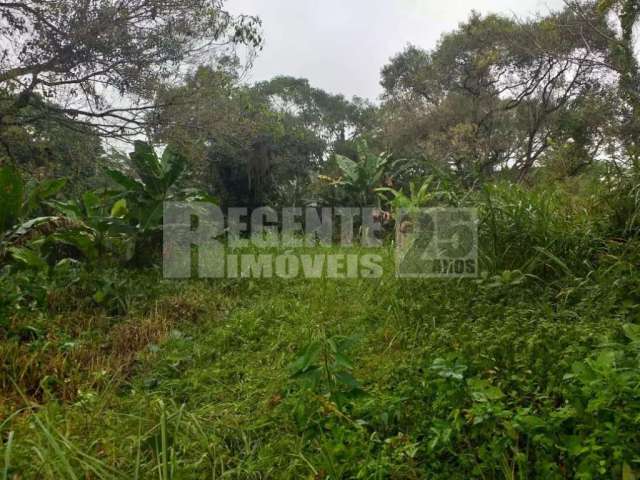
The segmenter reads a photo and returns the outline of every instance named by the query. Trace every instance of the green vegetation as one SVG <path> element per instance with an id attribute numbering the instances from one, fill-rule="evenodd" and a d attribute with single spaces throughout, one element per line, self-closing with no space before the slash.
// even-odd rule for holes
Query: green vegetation
<path id="1" fill-rule="evenodd" d="M 383 279 L 165 281 L 155 271 L 100 270 L 100 277 L 79 274 L 73 295 L 56 270 L 39 284 L 48 293 L 48 309 L 14 314 L 2 346 L 4 396 L 2 432 L 9 471 L 42 478 L 140 478 L 157 475 L 161 478 L 273 477 L 280 478 L 420 478 L 425 474 L 453 478 L 591 477 L 633 475 L 638 463 L 638 353 L 640 333 L 636 324 L 640 286 L 637 243 L 606 240 L 601 229 L 607 217 L 586 216 L 567 202 L 574 193 L 518 190 L 505 184 L 477 193 L 482 210 L 483 254 L 494 271 L 477 280 L 401 280 L 394 278 L 389 254 Z M 90 288 L 106 288 L 109 300 L 91 301 Z"/>
<path id="2" fill-rule="evenodd" d="M 0 479 L 199 479 L 203 478 L 416 479 L 640 478 L 640 163 L 637 143 L 640 72 L 632 41 L 640 13 L 635 1 L 568 2 L 564 10 L 522 22 L 500 16 L 474 14 L 429 51 L 410 45 L 382 70 L 381 104 L 325 93 L 305 80 L 282 76 L 250 86 L 242 81 L 242 65 L 233 47 L 245 46 L 253 56 L 261 44 L 258 18 L 229 15 L 222 2 L 134 0 L 126 2 L 69 1 L 0 3 L 0 30 L 18 54 L 0 59 Z M 162 277 L 163 205 L 169 200 L 232 207 L 373 207 L 383 226 L 383 275 L 379 278 L 244 278 L 169 280 Z M 477 208 L 480 274 L 475 278 L 400 279 L 394 273 L 394 247 L 405 226 L 396 212 L 437 206 Z M 305 253 L 371 254 L 370 246 L 304 246 Z M 115 140 L 132 142 L 128 156 L 112 148 Z M 251 245 L 234 251 L 256 253 Z M 186 73 L 195 58 L 201 66 Z"/>

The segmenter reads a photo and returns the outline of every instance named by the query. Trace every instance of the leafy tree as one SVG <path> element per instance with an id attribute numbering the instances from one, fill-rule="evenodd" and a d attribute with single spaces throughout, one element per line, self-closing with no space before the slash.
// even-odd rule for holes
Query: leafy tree
<path id="1" fill-rule="evenodd" d="M 46 115 L 72 128 L 90 125 L 98 134 L 124 137 L 136 135 L 145 129 L 146 112 L 153 108 L 156 89 L 161 84 L 180 76 L 182 66 L 188 61 L 209 61 L 213 52 L 220 52 L 219 44 L 230 46 L 243 43 L 257 48 L 261 41 L 256 18 L 243 16 L 234 17 L 224 10 L 222 0 L 126 0 L 28 0 L 17 2 L 0 2 L 0 34 L 6 39 L 0 62 L 0 88 L 5 92 L 0 105 L 0 130 L 17 125 L 28 125 Z M 25 114 L 24 108 L 37 104 L 36 111 Z"/>
<path id="2" fill-rule="evenodd" d="M 393 59 L 383 70 L 382 84 L 385 89 L 385 128 L 391 147 L 400 146 L 403 155 L 418 155 L 436 159 L 458 173 L 467 184 L 509 169 L 514 170 L 516 179 L 524 181 L 548 149 L 559 127 L 559 119 L 586 95 L 593 95 L 604 87 L 595 80 L 598 68 L 587 55 L 578 56 L 582 46 L 578 36 L 561 28 L 571 13 L 563 12 L 543 18 L 522 22 L 495 15 L 484 17 L 474 14 L 454 32 L 444 35 L 436 49 L 430 53 L 411 46 Z"/>
<path id="3" fill-rule="evenodd" d="M 69 181 L 67 186 L 77 191 L 95 186 L 99 175 L 98 165 L 104 153 L 100 138 L 88 127 L 79 126 L 73 129 L 65 128 L 58 119 L 52 116 L 45 115 L 28 124 L 17 124 L 0 130 L 0 164 L 12 164 L 32 177 L 41 179 L 66 177 Z M 21 113 L 28 116 L 38 111 L 34 105 L 23 109 Z"/>
<path id="4" fill-rule="evenodd" d="M 566 30 L 582 35 L 583 41 L 587 50 L 593 53 L 592 61 L 608 71 L 613 72 L 617 80 L 619 94 L 622 101 L 620 130 L 620 134 L 626 147 L 626 152 L 636 163 L 640 155 L 640 147 L 637 141 L 640 131 L 640 63 L 636 53 L 636 41 L 635 34 L 640 23 L 640 6 L 636 0 L 601 0 L 595 1 L 567 0 L 567 6 L 577 20 L 564 26 Z"/>
<path id="5" fill-rule="evenodd" d="M 202 67 L 186 80 L 185 85 L 162 93 L 178 100 L 160 111 L 154 136 L 158 142 L 170 143 L 185 151 L 190 163 L 190 180 L 193 185 L 216 195 L 225 204 L 257 205 L 263 202 L 271 190 L 276 175 L 282 180 L 303 175 L 320 156 L 324 147 L 322 141 L 297 121 L 295 117 L 272 109 L 267 99 L 249 87 L 240 85 L 234 71 L 215 70 Z M 191 104 L 190 108 L 184 108 L 185 103 Z"/>
<path id="6" fill-rule="evenodd" d="M 255 86 L 255 90 L 267 98 L 273 107 L 278 111 L 295 116 L 303 125 L 325 141 L 329 149 L 339 148 L 339 145 L 370 130 L 375 122 L 375 107 L 363 99 L 355 97 L 351 102 L 341 95 L 334 95 L 317 88 L 312 87 L 306 79 L 280 76 L 268 81 L 259 83 Z"/>
<path id="7" fill-rule="evenodd" d="M 177 145 L 186 152 L 191 164 L 191 182 L 217 196 L 224 204 L 256 206 L 270 200 L 281 200 L 290 197 L 281 190 L 286 185 L 295 185 L 296 191 L 308 183 L 310 172 L 321 169 L 330 153 L 347 145 L 353 135 L 368 128 L 361 122 L 370 121 L 372 107 L 363 101 L 349 102 L 340 96 L 334 96 L 310 86 L 306 80 L 281 77 L 252 86 L 241 85 L 232 64 L 228 68 L 200 68 L 184 85 L 162 93 L 176 100 L 173 105 L 162 109 L 158 118 L 155 138 L 159 141 Z"/>

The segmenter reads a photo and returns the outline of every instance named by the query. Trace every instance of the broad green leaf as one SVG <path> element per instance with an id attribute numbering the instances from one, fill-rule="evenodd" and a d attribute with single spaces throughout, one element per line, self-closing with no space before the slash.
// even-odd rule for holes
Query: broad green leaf
<path id="1" fill-rule="evenodd" d="M 108 169 L 104 171 L 109 177 L 121 186 L 127 190 L 134 192 L 144 192 L 144 186 L 138 181 L 117 170 L 112 169 Z"/>
<path id="2" fill-rule="evenodd" d="M 158 194 L 162 192 L 164 187 L 162 180 L 163 172 L 161 163 L 152 146 L 146 142 L 136 141 L 134 145 L 134 151 L 130 155 L 131 163 L 147 189 L 154 194 Z"/>
<path id="3" fill-rule="evenodd" d="M 29 193 L 23 207 L 23 211 L 25 216 L 39 207 L 44 201 L 56 196 L 65 186 L 67 182 L 67 180 L 63 178 L 61 179 L 45 180 L 35 185 L 35 186 Z"/>
<path id="4" fill-rule="evenodd" d="M 442 358 L 436 358 L 429 369 L 435 372 L 441 377 L 444 378 L 449 378 L 457 380 L 461 380 L 464 378 L 464 374 L 467 369 L 467 366 L 456 362 L 451 364 Z"/>
<path id="5" fill-rule="evenodd" d="M 625 334 L 631 341 L 636 342 L 640 342 L 640 325 L 632 324 L 626 324 L 622 327 Z"/>
<path id="6" fill-rule="evenodd" d="M 83 194 L 82 199 L 83 204 L 88 214 L 91 216 L 101 209 L 102 205 L 101 200 L 95 192 L 91 191 L 88 191 Z"/>
<path id="7" fill-rule="evenodd" d="M 78 220 L 83 217 L 82 209 L 78 203 L 74 201 L 70 202 L 65 202 L 52 200 L 46 203 L 51 207 L 64 216 L 74 219 Z"/>
<path id="8" fill-rule="evenodd" d="M 123 218 L 128 213 L 127 202 L 125 198 L 117 200 L 112 208 L 110 213 L 111 217 L 116 218 Z"/>
<path id="9" fill-rule="evenodd" d="M 353 365 L 349 359 L 342 354 L 338 352 L 339 353 L 335 353 L 335 363 L 336 367 L 339 367 L 348 369 L 352 369 Z"/>
<path id="10" fill-rule="evenodd" d="M 307 370 L 316 360 L 321 350 L 322 345 L 319 341 L 314 341 L 307 345 L 300 356 L 290 365 L 290 368 L 294 374 L 303 372 Z"/>
<path id="11" fill-rule="evenodd" d="M 544 428 L 548 423 L 542 418 L 531 415 L 526 415 L 518 418 L 519 422 L 525 426 L 530 430 L 541 428 Z"/>
<path id="12" fill-rule="evenodd" d="M 594 358 L 587 361 L 594 369 L 600 372 L 604 373 L 612 371 L 616 368 L 616 360 L 619 354 L 617 351 L 611 350 L 605 350 L 598 353 Z"/>
<path id="13" fill-rule="evenodd" d="M 172 146 L 168 146 L 165 150 L 162 157 L 162 165 L 164 173 L 162 178 L 164 185 L 165 191 L 174 185 L 186 168 L 186 161 L 182 155 L 177 152 Z"/>
<path id="14" fill-rule="evenodd" d="M 86 257 L 92 258 L 96 256 L 95 238 L 90 232 L 76 230 L 72 231 L 68 231 L 59 233 L 54 235 L 53 240 L 72 245 L 82 252 Z"/>
<path id="15" fill-rule="evenodd" d="M 322 370 L 319 366 L 315 366 L 311 365 L 305 370 L 301 370 L 296 372 L 291 375 L 291 379 L 292 378 L 306 382 L 317 384 L 321 380 L 322 376 Z"/>
<path id="16" fill-rule="evenodd" d="M 570 456 L 576 457 L 589 450 L 588 447 L 582 446 L 582 440 L 579 436 L 575 435 L 570 435 L 565 438 L 564 445 L 566 449 Z"/>
<path id="17" fill-rule="evenodd" d="M 106 298 L 106 293 L 102 290 L 98 290 L 93 296 L 94 301 L 99 304 L 103 303 Z"/>
<path id="18" fill-rule="evenodd" d="M 142 230 L 149 230 L 159 226 L 161 222 L 164 209 L 163 202 L 159 201 L 151 205 L 145 205 L 142 207 L 144 211 L 141 220 L 141 224 L 140 226 Z"/>
<path id="19" fill-rule="evenodd" d="M 340 155 L 335 155 L 336 161 L 339 167 L 347 178 L 351 183 L 356 183 L 359 178 L 359 168 L 357 163 L 350 159 L 344 156 Z"/>
<path id="20" fill-rule="evenodd" d="M 356 379 L 348 372 L 341 371 L 335 374 L 336 381 L 346 386 L 351 388 L 352 390 L 356 390 L 360 389 L 360 386 Z"/>
<path id="21" fill-rule="evenodd" d="M 10 247 L 9 251 L 13 259 L 22 263 L 30 267 L 38 269 L 46 269 L 47 265 L 46 261 L 36 252 L 27 248 Z"/>
<path id="22" fill-rule="evenodd" d="M 0 167 L 0 233 L 1 233 L 12 227 L 17 221 L 21 214 L 24 192 L 24 183 L 17 169 L 11 166 Z"/>
<path id="23" fill-rule="evenodd" d="M 497 387 L 490 384 L 487 380 L 475 378 L 471 378 L 467 382 L 470 388 L 472 398 L 478 402 L 485 402 L 498 400 L 504 397 L 504 393 Z"/>

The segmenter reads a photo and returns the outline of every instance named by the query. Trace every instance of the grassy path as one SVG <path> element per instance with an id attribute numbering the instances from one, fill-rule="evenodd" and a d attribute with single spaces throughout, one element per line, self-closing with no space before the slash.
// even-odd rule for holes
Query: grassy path
<path id="1" fill-rule="evenodd" d="M 174 305 L 175 322 L 161 345 L 151 344 L 138 362 L 130 382 L 82 395 L 71 404 L 48 402 L 37 409 L 37 414 L 6 421 L 0 430 L 5 437 L 13 430 L 11 449 L 3 449 L 17 478 L 137 478 L 184 479 L 217 478 L 422 478 L 429 473 L 439 478 L 513 478 L 512 472 L 545 469 L 551 478 L 563 478 L 567 465 L 579 465 L 559 445 L 579 438 L 593 426 L 593 411 L 582 415 L 575 409 L 584 401 L 566 380 L 575 362 L 589 357 L 604 335 L 620 335 L 623 316 L 611 313 L 618 301 L 603 296 L 594 304 L 591 290 L 580 293 L 574 303 L 554 303 L 557 291 L 548 291 L 531 282 L 494 286 L 472 281 L 402 282 L 387 276 L 377 280 L 244 281 L 221 283 L 196 282 L 167 286 L 170 293 L 162 305 Z M 603 313 L 611 314 L 609 323 L 599 321 Z M 617 396 L 605 408 L 617 408 Z M 633 432 L 631 425 L 620 430 Z"/>

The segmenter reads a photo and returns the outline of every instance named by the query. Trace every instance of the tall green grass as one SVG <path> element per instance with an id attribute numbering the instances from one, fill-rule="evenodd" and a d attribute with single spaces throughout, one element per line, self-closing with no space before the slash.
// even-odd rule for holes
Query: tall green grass
<path id="1" fill-rule="evenodd" d="M 504 183 L 485 186 L 475 197 L 476 204 L 480 211 L 480 250 L 483 263 L 489 271 L 516 270 L 538 275 L 548 274 L 561 268 L 560 275 L 567 271 L 582 271 L 593 268 L 596 254 L 604 247 L 605 232 L 600 218 L 580 205 L 575 204 L 570 194 L 558 186 L 530 188 Z"/>
<path id="2" fill-rule="evenodd" d="M 611 216 L 615 206 L 603 208 L 600 197 L 578 196 L 571 189 L 557 186 L 528 188 L 499 183 L 467 198 L 480 212 L 481 278 L 405 280 L 394 278 L 392 249 L 385 247 L 385 275 L 378 279 L 264 279 L 196 280 L 162 284 L 150 305 L 133 303 L 129 320 L 143 320 L 150 311 L 173 308 L 171 331 L 138 352 L 131 375 L 95 390 L 87 382 L 82 393 L 65 403 L 55 397 L 23 398 L 0 424 L 2 478 L 82 479 L 321 478 L 460 478 L 637 478 L 640 474 L 640 385 L 638 320 L 640 313 L 640 247 L 632 235 L 620 239 Z M 353 340 L 351 349 L 314 357 L 330 380 L 347 370 L 361 388 L 341 396 L 321 382 L 309 382 L 292 367 L 312 346 L 347 337 Z M 113 315 L 114 327 L 123 319 Z M 327 253 L 343 252 L 334 246 Z M 321 365 L 329 357 L 333 365 Z"/>

